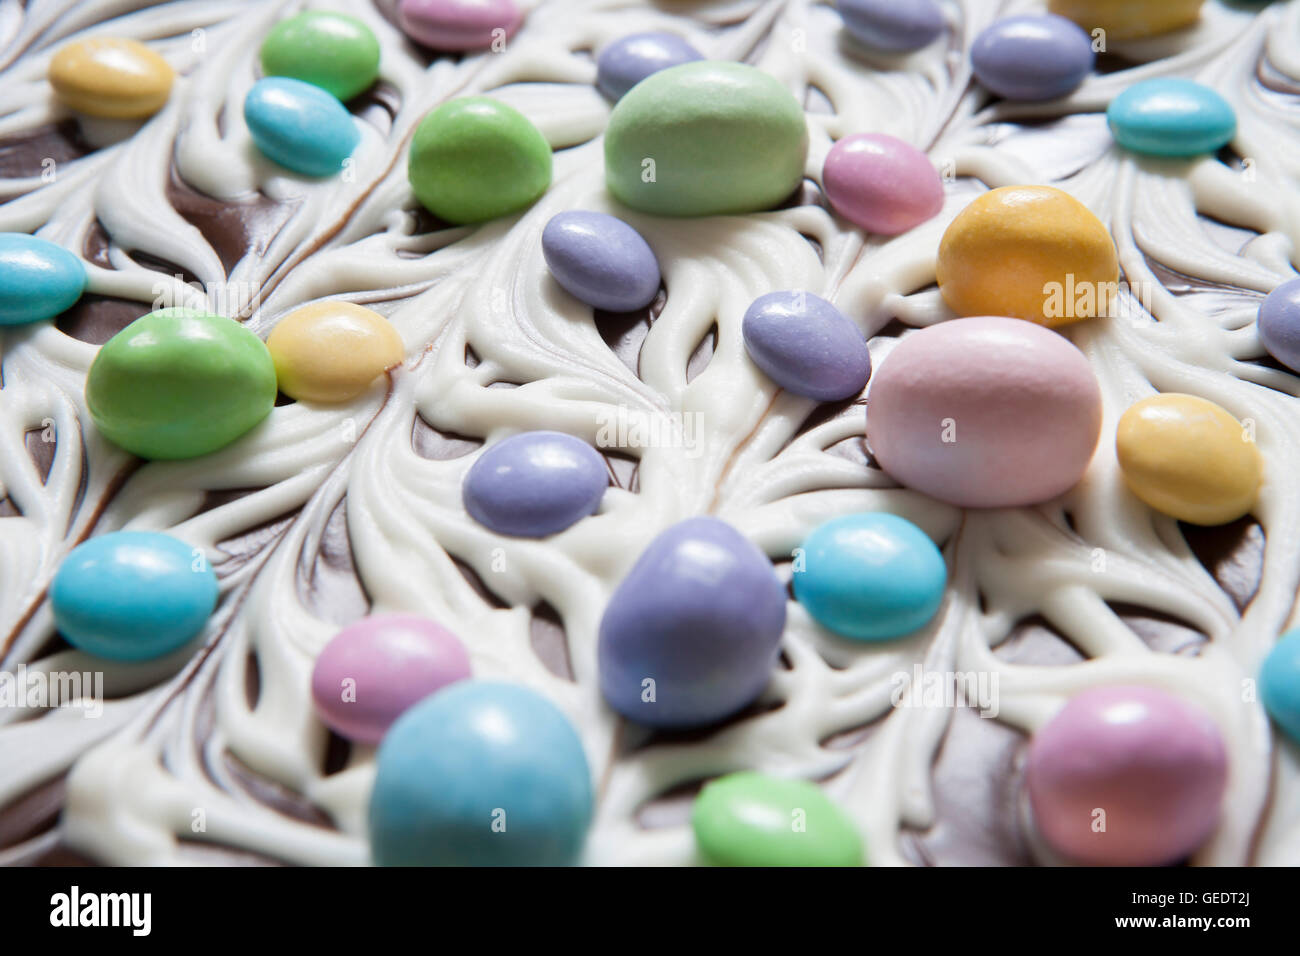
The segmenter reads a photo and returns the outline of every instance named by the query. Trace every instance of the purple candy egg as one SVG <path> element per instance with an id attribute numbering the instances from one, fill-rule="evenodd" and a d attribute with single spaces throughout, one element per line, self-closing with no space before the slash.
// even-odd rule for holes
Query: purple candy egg
<path id="1" fill-rule="evenodd" d="M 846 29 L 854 38 L 867 47 L 887 52 L 906 52 L 916 50 L 929 44 L 941 34 L 945 24 L 942 12 L 934 0 L 838 0 L 836 5 Z"/>
<path id="2" fill-rule="evenodd" d="M 800 291 L 780 291 L 762 295 L 750 305 L 743 318 L 742 331 L 745 346 L 752 361 L 782 388 L 795 394 L 825 402 L 843 400 L 859 394 L 866 385 L 871 369 L 870 356 L 865 338 L 858 328 L 827 301 L 811 293 Z"/>
<path id="3" fill-rule="evenodd" d="M 598 644 L 598 670 L 603 695 L 612 708 L 637 723 L 665 729 L 708 725 L 740 710 L 756 699 L 768 683 L 777 656 L 786 616 L 786 592 L 767 557 L 730 525 L 713 517 L 695 517 L 672 526 L 655 538 L 614 592 L 601 622 Z"/>
<path id="4" fill-rule="evenodd" d="M 403 31 L 414 40 L 436 50 L 451 52 L 483 49 L 492 45 L 494 41 L 507 39 L 514 34 L 522 23 L 523 16 L 513 0 L 401 0 L 398 9 L 398 20 Z"/>
<path id="5" fill-rule="evenodd" d="M 605 459 L 590 445 L 570 435 L 551 431 L 532 431 L 513 436 L 488 447 L 468 471 L 462 488 L 465 508 L 475 520 L 499 534 L 537 538 L 560 532 L 598 509 L 609 480 Z"/>
<path id="6" fill-rule="evenodd" d="M 598 57 L 596 85 L 603 94 L 613 100 L 617 100 L 644 78 L 663 69 L 703 59 L 703 55 L 684 39 L 673 34 L 657 32 L 648 32 L 625 36 L 608 45 Z"/>
<path id="7" fill-rule="evenodd" d="M 1258 311 L 1257 330 L 1261 343 L 1273 358 L 1293 371 L 1300 372 L 1300 279 L 1293 279 L 1278 286 L 1265 298 Z"/>
<path id="8" fill-rule="evenodd" d="M 1036 825 L 1048 844 L 1063 855 L 1084 864 L 1141 866 L 1171 864 L 1194 852 L 1216 829 L 1227 779 L 1227 758 L 1223 739 L 1213 719 L 1198 705 L 1153 688 L 1141 686 L 1110 686 L 1078 693 L 1032 739 L 1028 753 L 1026 783 Z"/>
<path id="9" fill-rule="evenodd" d="M 377 744 L 393 722 L 411 706 L 446 685 L 470 677 L 470 664 L 466 651 L 455 635 L 435 622 L 418 616 L 403 614 L 377 614 L 363 618 L 337 632 L 318 657 L 312 673 L 312 695 L 320 720 L 343 737 L 363 743 Z"/>
<path id="10" fill-rule="evenodd" d="M 942 209 L 944 198 L 942 179 L 926 154 L 905 142 L 885 134 L 864 133 L 845 137 L 837 142 L 828 153 L 823 169 L 823 186 L 836 212 L 868 231 L 885 235 L 898 235 L 933 217 Z"/>
<path id="11" fill-rule="evenodd" d="M 610 215 L 587 211 L 572 211 L 556 214 L 544 228 L 541 241 L 544 258 L 555 280 L 575 298 L 598 309 L 615 312 L 626 312 L 643 308 L 653 301 L 659 288 L 661 276 L 657 259 L 645 239 L 630 225 Z"/>
<path id="12" fill-rule="evenodd" d="M 1052 14 L 1014 16 L 996 21 L 979 34 L 972 45 L 970 55 L 973 72 L 982 84 L 997 95 L 1012 100 L 1046 100 L 1064 96 L 1079 86 L 1094 67 L 1095 59 L 1090 36 L 1082 28 L 1066 18 Z"/>

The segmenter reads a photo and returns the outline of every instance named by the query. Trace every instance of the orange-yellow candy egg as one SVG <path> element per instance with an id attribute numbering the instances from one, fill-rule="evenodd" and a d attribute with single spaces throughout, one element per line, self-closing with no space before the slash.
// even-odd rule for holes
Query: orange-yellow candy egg
<path id="1" fill-rule="evenodd" d="M 1227 411 L 1213 402 L 1188 394 L 1164 393 L 1141 401 L 1128 408 L 1119 421 L 1116 440 L 1117 455 L 1125 483 L 1138 498 L 1155 510 L 1183 521 L 1199 525 L 1224 525 L 1249 513 L 1255 502 L 1262 473 L 1262 460 L 1252 434 Z"/>
<path id="2" fill-rule="evenodd" d="M 151 116 L 165 104 L 170 94 L 175 74 L 168 62 L 147 46 L 133 39 L 101 37 L 75 42 L 62 47 L 50 62 L 49 79 L 59 99 L 73 109 L 92 116 L 123 119 L 136 119 Z"/>
<path id="3" fill-rule="evenodd" d="M 1140 39 L 1157 35 L 1189 25 L 1198 19 L 1203 0 L 1049 0 L 1048 11 L 1072 20 L 1090 33 L 1097 28 L 1105 30 L 1108 38 L 1119 40 Z"/>
<path id="4" fill-rule="evenodd" d="M 268 337 L 267 346 L 273 359 L 280 391 L 294 399 L 326 403 L 345 402 L 361 394 L 385 371 L 401 363 L 405 354 L 401 338 L 387 319 L 372 310 L 344 301 L 325 301 L 298 308 L 283 318 Z"/>
<path id="5" fill-rule="evenodd" d="M 1047 326 L 1058 326 L 1105 313 L 1118 287 L 1118 261 L 1115 246 L 1106 228 L 1088 208 L 1063 191 L 1048 186 L 1030 185 L 997 188 L 979 196 L 954 219 L 941 239 L 937 264 L 937 279 L 943 299 L 961 316 L 998 315 L 1023 319 Z"/>

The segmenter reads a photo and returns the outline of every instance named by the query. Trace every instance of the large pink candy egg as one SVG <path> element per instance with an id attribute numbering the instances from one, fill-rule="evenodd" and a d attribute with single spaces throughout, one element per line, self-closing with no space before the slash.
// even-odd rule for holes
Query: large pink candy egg
<path id="1" fill-rule="evenodd" d="M 871 232 L 896 236 L 933 217 L 943 208 L 944 192 L 941 177 L 925 153 L 897 138 L 883 134 L 864 133 L 848 136 L 838 141 L 828 153 L 823 169 L 823 187 L 836 212 L 855 224 Z"/>
<path id="2" fill-rule="evenodd" d="M 403 31 L 414 40 L 435 50 L 453 52 L 485 49 L 512 36 L 520 26 L 523 16 L 513 0 L 401 0 L 398 9 L 398 18 Z"/>
<path id="3" fill-rule="evenodd" d="M 1221 735 L 1212 718 L 1200 706 L 1151 687 L 1111 686 L 1078 693 L 1032 739 L 1028 753 L 1026 782 L 1035 824 L 1047 843 L 1060 854 L 1082 864 L 1142 866 L 1171 864 L 1191 854 L 1210 836 L 1218 824 L 1227 778 L 1227 755 Z"/>
<path id="4" fill-rule="evenodd" d="M 448 684 L 471 676 L 469 660 L 463 645 L 452 633 L 434 621 L 410 614 L 379 614 L 365 617 L 339 631 L 317 658 L 312 675 L 312 694 L 318 715 L 325 724 L 345 738 L 364 743 L 378 743 L 391 724 L 412 705 Z"/>
<path id="5" fill-rule="evenodd" d="M 906 335 L 879 365 L 867 393 L 867 441 L 881 467 L 903 485 L 949 503 L 965 507 L 1009 507 L 1036 504 L 1058 496 L 1078 482 L 1090 462 L 1100 434 L 1102 413 L 1100 388 L 1085 356 L 1061 334 L 1022 320 L 997 317 L 975 317 L 947 321 Z"/>

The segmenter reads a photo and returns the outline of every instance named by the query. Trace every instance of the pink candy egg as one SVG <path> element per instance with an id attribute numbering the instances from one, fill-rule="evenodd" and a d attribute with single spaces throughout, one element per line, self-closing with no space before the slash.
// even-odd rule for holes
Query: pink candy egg
<path id="1" fill-rule="evenodd" d="M 1102 414 L 1100 389 L 1085 355 L 1058 333 L 1022 320 L 994 317 L 953 319 L 906 335 L 885 358 L 870 382 L 867 398 L 867 441 L 880 466 L 901 484 L 951 504 L 966 507 L 1011 507 L 1040 503 L 1068 491 L 1085 473 L 1099 438 Z"/>
<path id="2" fill-rule="evenodd" d="M 312 694 L 318 715 L 325 724 L 345 738 L 365 743 L 378 743 L 391 724 L 412 705 L 446 685 L 470 676 L 469 658 L 463 646 L 453 634 L 435 622 L 415 615 L 384 614 L 367 616 L 342 629 L 326 646 L 316 661 L 312 676 Z"/>
<path id="3" fill-rule="evenodd" d="M 1073 697 L 1057 715 L 1034 735 L 1028 754 L 1026 783 L 1036 826 L 1049 845 L 1074 861 L 1098 865 L 1160 865 L 1174 863 L 1195 851 L 1212 833 L 1218 823 L 1227 777 L 1227 754 L 1221 735 L 1212 718 L 1199 706 L 1159 690 L 1140 686 L 1113 686 L 1086 691 Z"/>
<path id="4" fill-rule="evenodd" d="M 436 50 L 452 52 L 490 48 L 494 41 L 507 39 L 515 33 L 524 16 L 512 0 L 400 0 L 398 18 L 403 31 L 414 40 Z"/>
<path id="5" fill-rule="evenodd" d="M 906 231 L 936 215 L 943 207 L 944 193 L 941 177 L 925 154 L 902 140 L 883 134 L 866 133 L 849 136 L 838 141 L 829 152 L 823 166 L 823 187 L 836 212 L 860 227 L 878 234 L 895 235 Z"/>

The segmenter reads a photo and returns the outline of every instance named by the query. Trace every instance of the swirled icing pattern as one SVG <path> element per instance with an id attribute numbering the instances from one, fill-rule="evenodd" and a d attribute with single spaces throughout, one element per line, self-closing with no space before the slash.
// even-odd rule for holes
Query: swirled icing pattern
<path id="1" fill-rule="evenodd" d="M 424 613 L 454 630 L 468 646 L 475 674 L 526 683 L 555 701 L 581 733 L 599 802 L 585 857 L 589 863 L 691 863 L 696 856 L 684 806 L 703 779 L 745 768 L 818 780 L 859 825 L 873 863 L 1054 862 L 1023 824 L 1018 765 L 1024 739 L 1075 691 L 1106 684 L 1146 681 L 1200 702 L 1220 725 L 1232 757 L 1223 823 L 1193 863 L 1300 862 L 1300 765 L 1295 748 L 1275 747 L 1263 711 L 1242 689 L 1292 615 L 1300 568 L 1300 379 L 1265 360 L 1252 323 L 1261 296 L 1293 274 L 1300 231 L 1300 3 L 1208 5 L 1198 27 L 1160 39 L 1111 44 L 1100 71 L 1059 103 L 994 103 L 971 81 L 966 48 L 989 21 L 1035 3 L 953 2 L 948 37 L 907 58 L 876 58 L 850 45 L 832 8 L 801 0 L 654 6 L 612 0 L 536 3 L 504 50 L 437 60 L 404 40 L 384 3 L 330 4 L 364 19 L 382 43 L 380 85 L 351 105 L 363 131 L 352 166 L 330 181 L 294 179 L 257 154 L 238 108 L 256 77 L 259 40 L 299 2 L 49 0 L 0 6 L 0 231 L 31 231 L 84 255 L 88 298 L 57 322 L 4 330 L 0 426 L 0 649 L 6 670 L 105 671 L 105 712 L 0 710 L 0 860 L 20 863 L 64 852 L 112 864 L 224 861 L 363 864 L 374 751 L 333 741 L 312 710 L 309 670 L 328 637 L 367 610 Z M 1017 183 L 1053 183 L 1085 203 L 1112 229 L 1127 282 L 1119 316 L 1065 328 L 1099 375 L 1106 403 L 1101 448 L 1083 482 L 1062 500 L 1038 508 L 966 513 L 899 488 L 865 455 L 862 403 L 825 407 L 776 389 L 746 358 L 739 326 L 748 303 L 773 289 L 807 289 L 832 301 L 867 333 L 877 363 L 906 330 L 951 317 L 933 285 L 940 234 L 978 190 Z M 936 621 L 902 644 L 852 644 L 823 631 L 792 601 L 779 669 L 759 705 L 711 732 L 656 736 L 619 722 L 599 697 L 595 657 L 597 625 L 610 593 L 656 532 L 704 511 L 733 522 L 786 570 L 792 551 L 821 520 L 866 508 L 913 519 L 944 546 L 952 581 Z M 544 223 L 563 209 L 613 211 L 603 187 L 602 138 L 610 107 L 594 88 L 594 51 L 628 32 L 678 30 L 709 58 L 743 60 L 770 72 L 804 100 L 812 141 L 802 195 L 771 213 L 681 221 L 619 211 L 656 249 L 668 293 L 641 319 L 591 316 L 548 277 L 539 244 Z M 240 318 L 263 337 L 288 310 L 323 297 L 344 297 L 387 313 L 405 341 L 406 361 L 388 383 L 343 406 L 285 404 L 235 445 L 195 461 L 141 464 L 105 442 L 91 427 L 81 391 L 96 345 L 160 298 Z M 221 605 L 199 641 L 157 662 L 105 665 L 57 641 L 45 590 L 61 559 L 86 535 L 122 528 L 166 530 L 205 551 L 221 578 Z M 1196 393 L 1251 421 L 1267 466 L 1259 503 L 1219 562 L 1197 560 L 1207 538 L 1149 511 L 1124 490 L 1111 449 L 1119 414 L 1157 389 Z M 418 210 L 405 176 L 406 144 L 419 118 L 450 97 L 493 94 L 528 115 L 556 150 L 554 185 L 532 209 L 476 228 L 448 227 Z M 552 540 L 501 539 L 466 516 L 459 485 L 482 445 L 524 429 L 558 429 L 597 442 L 612 421 L 655 441 L 608 456 L 615 481 L 599 513 Z M 922 148 L 946 174 L 946 205 L 936 218 L 895 239 L 870 238 L 829 213 L 815 183 L 833 139 L 863 131 L 887 132 Z M 1231 152 L 1187 161 L 1143 160 L 1112 145 L 1103 114 L 1110 100 L 1138 78 L 1189 76 L 1222 92 L 1240 118 Z M 132 36 L 161 53 L 179 73 L 168 105 L 143 124 L 71 119 L 45 81 L 51 54 L 71 37 Z M 979 672 L 999 680 L 996 718 L 957 708 L 891 705 L 897 673 Z"/>

